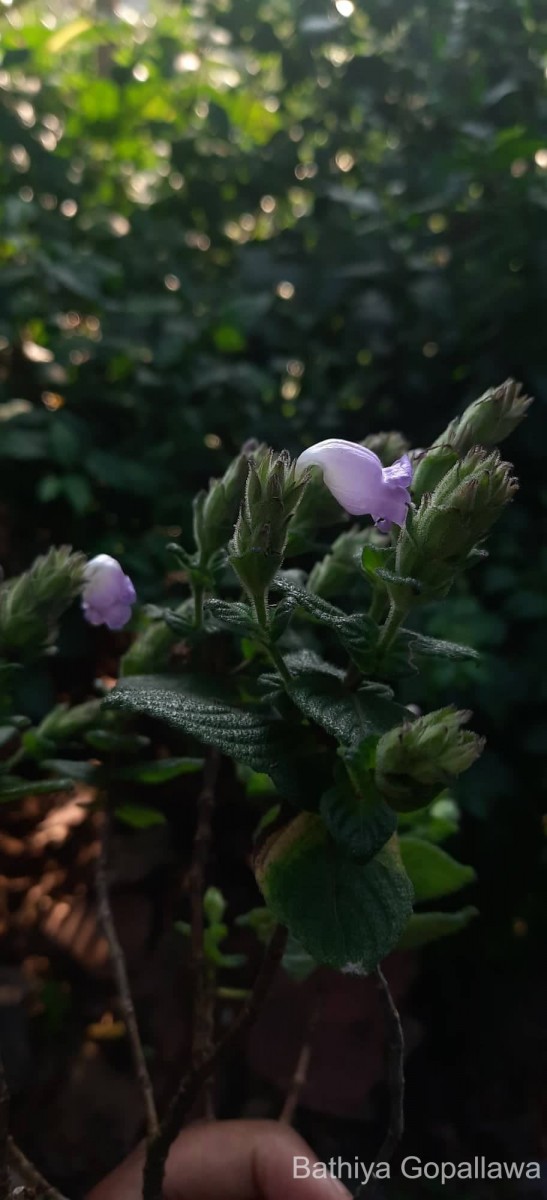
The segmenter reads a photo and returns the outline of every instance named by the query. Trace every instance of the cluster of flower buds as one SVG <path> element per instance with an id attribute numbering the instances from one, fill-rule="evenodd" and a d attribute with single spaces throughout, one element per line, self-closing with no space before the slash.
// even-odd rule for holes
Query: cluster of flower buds
<path id="1" fill-rule="evenodd" d="M 0 589 L 0 656 L 12 660 L 31 658 L 47 650 L 53 640 L 57 624 L 62 614 L 81 591 L 83 585 L 86 560 L 82 554 L 74 553 L 68 546 L 49 550 L 46 555 L 37 558 L 31 568 L 21 575 L 3 584 Z"/>
<path id="2" fill-rule="evenodd" d="M 457 460 L 479 445 L 487 447 L 496 445 L 507 438 L 524 419 L 533 400 L 522 392 L 521 384 L 509 379 L 497 387 L 490 389 L 465 409 L 462 415 L 452 420 L 445 431 L 441 433 L 429 451 L 417 457 L 413 486 L 413 496 L 416 501 L 436 486 Z"/>
<path id="3" fill-rule="evenodd" d="M 472 715 L 468 712 L 447 707 L 391 729 L 379 739 L 377 748 L 375 774 L 378 787 L 394 807 L 402 811 L 411 811 L 430 803 L 446 784 L 470 767 L 483 751 L 484 740 L 471 731 L 462 728 Z"/>
<path id="4" fill-rule="evenodd" d="M 436 441 L 435 445 L 449 445 L 461 456 L 477 445 L 490 446 L 496 445 L 507 438 L 523 420 L 532 402 L 532 398 L 525 395 L 520 384 L 511 378 L 497 387 L 488 390 L 465 410 L 461 416 L 453 419 L 445 431 Z"/>
<path id="5" fill-rule="evenodd" d="M 511 465 L 501 459 L 498 451 L 487 451 L 477 446 L 451 468 L 431 493 L 426 493 L 411 520 L 401 532 L 396 551 L 396 565 L 398 577 L 414 579 L 420 583 L 422 598 L 446 594 L 455 576 L 476 557 L 477 548 L 518 488 Z"/>
<path id="6" fill-rule="evenodd" d="M 244 501 L 239 514 L 230 548 L 230 562 L 248 593 L 254 598 L 263 597 L 282 562 L 287 540 L 289 524 L 293 517 L 308 481 L 307 472 L 298 472 L 288 453 L 269 451 L 250 459 Z"/>

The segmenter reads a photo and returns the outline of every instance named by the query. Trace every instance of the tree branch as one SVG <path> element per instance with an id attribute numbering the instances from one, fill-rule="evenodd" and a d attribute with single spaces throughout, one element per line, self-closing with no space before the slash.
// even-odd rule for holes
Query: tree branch
<path id="1" fill-rule="evenodd" d="M 206 757 L 202 789 L 197 800 L 197 819 L 193 845 L 190 875 L 191 937 L 193 988 L 192 1066 L 197 1067 L 210 1053 L 214 1035 L 214 1016 L 215 1004 L 214 977 L 204 951 L 204 922 L 203 901 L 206 869 L 210 851 L 215 797 L 215 788 L 221 761 L 218 751 L 211 749 Z M 210 1078 L 203 1087 L 203 1116 L 214 1117 L 212 1082 Z"/>
<path id="2" fill-rule="evenodd" d="M 142 1200 L 162 1200 L 162 1186 L 166 1160 L 172 1143 L 181 1129 L 184 1119 L 193 1106 L 205 1082 L 239 1035 L 250 1028 L 256 1018 L 282 959 L 287 939 L 287 930 L 282 926 L 277 926 L 268 945 L 252 991 L 230 1026 L 209 1054 L 199 1065 L 192 1067 L 183 1079 L 163 1118 L 159 1131 L 149 1144 L 144 1171 Z"/>
<path id="3" fill-rule="evenodd" d="M 22 1180 L 26 1188 L 30 1189 L 35 1200 L 66 1200 L 62 1193 L 50 1184 L 46 1180 L 34 1165 L 14 1142 L 12 1138 L 8 1138 L 8 1158 L 9 1164 L 14 1173 Z"/>
<path id="4" fill-rule="evenodd" d="M 122 1013 L 130 1043 L 137 1078 L 141 1091 L 146 1117 L 147 1134 L 149 1139 L 153 1138 L 157 1133 L 159 1125 L 151 1081 L 138 1028 L 124 954 L 115 928 L 110 901 L 107 877 L 107 866 L 109 819 L 108 814 L 105 810 L 96 870 L 96 887 L 98 906 L 98 913 L 108 944 Z"/>

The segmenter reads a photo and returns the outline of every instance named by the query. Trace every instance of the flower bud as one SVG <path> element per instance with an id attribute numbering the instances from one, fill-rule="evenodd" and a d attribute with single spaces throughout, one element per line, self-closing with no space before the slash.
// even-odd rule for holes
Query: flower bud
<path id="1" fill-rule="evenodd" d="M 468 453 L 462 461 L 455 464 L 437 485 L 432 494 L 426 493 L 413 517 L 412 526 L 403 530 L 397 547 L 397 575 L 417 579 L 424 587 L 422 594 L 426 600 L 432 594 L 444 594 L 450 586 L 456 574 L 465 567 L 469 557 L 488 532 L 516 491 L 518 484 L 511 472 L 511 464 L 502 461 L 498 451 L 487 452 L 479 447 Z"/>
<path id="2" fill-rule="evenodd" d="M 124 627 L 130 619 L 132 606 L 136 599 L 136 593 L 131 580 L 125 573 L 117 560 L 108 555 L 102 554 L 92 559 L 87 565 L 84 575 L 84 586 L 82 592 L 82 610 L 88 623 L 95 626 L 105 624 L 110 630 L 118 630 Z"/>
<path id="3" fill-rule="evenodd" d="M 58 620 L 79 593 L 82 585 L 86 563 L 82 554 L 72 552 L 70 547 L 52 548 L 46 555 L 38 558 L 27 572 L 3 584 L 0 588 L 0 657 L 29 658 L 45 651 L 53 640 Z"/>
<path id="4" fill-rule="evenodd" d="M 448 707 L 395 727 L 382 736 L 377 745 L 375 776 L 378 787 L 394 806 L 403 812 L 427 805 L 449 781 L 469 768 L 482 752 L 485 740 L 472 732 L 461 728 L 469 720 L 471 713 Z"/>
<path id="5" fill-rule="evenodd" d="M 200 492 L 194 502 L 194 537 L 203 564 L 207 563 L 214 554 L 225 546 L 231 536 L 244 493 L 251 450 L 247 454 L 246 449 L 232 461 L 221 479 L 210 480 L 209 490 Z"/>
<path id="6" fill-rule="evenodd" d="M 387 532 L 393 523 L 403 526 L 410 501 L 409 488 L 412 478 L 412 467 L 409 457 L 405 455 L 389 467 L 383 467 L 379 457 L 370 449 L 362 445 L 341 439 L 328 439 L 314 445 L 303 452 L 297 461 L 297 469 L 315 465 L 322 468 L 324 483 L 341 506 L 352 515 L 371 515 L 381 532 Z"/>
<path id="7" fill-rule="evenodd" d="M 230 547 L 230 561 L 240 580 L 251 596 L 263 595 L 281 565 L 286 545 L 289 524 L 296 510 L 308 481 L 308 472 L 296 474 L 296 466 L 285 451 L 279 454 L 270 451 L 250 461 L 245 496 Z"/>
<path id="8" fill-rule="evenodd" d="M 524 418 L 533 400 L 522 392 L 522 385 L 512 379 L 508 379 L 498 387 L 489 389 L 479 398 L 466 408 L 462 415 L 452 420 L 445 432 L 436 439 L 435 445 L 451 446 L 459 455 L 463 455 L 476 445 L 492 446 L 497 444 L 509 436 Z"/>
<path id="9" fill-rule="evenodd" d="M 379 457 L 383 466 L 388 467 L 392 465 L 399 459 L 408 454 L 411 445 L 400 431 L 390 431 L 388 432 L 380 432 L 367 436 L 360 444 L 364 447 L 369 449 Z"/>
<path id="10" fill-rule="evenodd" d="M 142 624 L 132 644 L 121 659 L 120 672 L 122 676 L 149 674 L 166 670 L 169 666 L 171 654 L 177 643 L 181 641 L 181 634 L 172 628 L 161 618 L 152 617 L 147 613 L 140 613 L 140 620 Z M 193 621 L 193 601 L 187 597 L 174 611 L 175 615 L 188 620 L 189 627 Z"/>
<path id="11" fill-rule="evenodd" d="M 307 582 L 307 590 L 326 599 L 348 592 L 357 577 L 361 577 L 360 565 L 365 544 L 381 542 L 385 543 L 385 539 L 372 527 L 365 529 L 352 529 L 341 534 L 333 543 L 329 553 L 321 560 L 314 565 Z"/>

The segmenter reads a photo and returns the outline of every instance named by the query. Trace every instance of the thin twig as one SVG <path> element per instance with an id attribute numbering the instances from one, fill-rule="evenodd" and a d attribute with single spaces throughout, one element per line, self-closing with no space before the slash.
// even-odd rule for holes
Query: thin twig
<path id="1" fill-rule="evenodd" d="M 209 1056 L 214 1036 L 214 1014 L 215 1004 L 214 973 L 205 956 L 203 899 L 205 887 L 205 874 L 210 851 L 216 785 L 221 760 L 218 751 L 211 749 L 206 758 L 202 788 L 197 801 L 197 819 L 193 844 L 190 877 L 191 937 L 193 988 L 192 1065 L 196 1067 Z M 214 1114 L 212 1087 L 214 1082 L 210 1078 L 204 1086 L 202 1100 L 202 1115 L 212 1118 Z"/>
<path id="2" fill-rule="evenodd" d="M 385 976 L 379 966 L 375 973 L 378 982 L 380 997 L 384 1014 L 387 1046 L 387 1077 L 389 1096 L 389 1112 L 387 1132 L 376 1157 L 376 1164 L 389 1163 L 404 1131 L 404 1098 L 405 1088 L 404 1065 L 404 1038 L 400 1017 Z M 355 1193 L 354 1200 L 359 1200 L 368 1184 L 362 1183 Z M 373 1177 L 369 1191 L 370 1198 L 375 1193 L 377 1182 Z"/>
<path id="3" fill-rule="evenodd" d="M 10 1186 L 8 1164 L 9 1109 L 10 1097 L 2 1059 L 0 1055 L 0 1200 L 10 1200 Z"/>
<path id="4" fill-rule="evenodd" d="M 157 1133 L 159 1126 L 151 1081 L 139 1032 L 128 976 L 124 953 L 117 934 L 112 913 L 107 877 L 107 866 L 109 818 L 105 811 L 101 834 L 100 849 L 96 870 L 96 887 L 98 906 L 98 915 L 108 943 L 118 994 L 120 1006 L 128 1034 L 137 1078 L 141 1091 L 146 1117 L 147 1134 L 149 1139 L 153 1138 Z"/>
<path id="5" fill-rule="evenodd" d="M 313 1049 L 312 1043 L 314 1030 L 317 1022 L 319 1011 L 320 995 L 315 1000 L 308 1022 L 304 1038 L 279 1118 L 279 1123 L 292 1124 L 300 1099 L 302 1090 L 306 1083 Z"/>
<path id="6" fill-rule="evenodd" d="M 306 1040 L 301 1047 L 294 1072 L 285 1099 L 279 1118 L 279 1123 L 291 1124 L 298 1106 L 301 1092 L 306 1082 L 311 1058 L 311 1048 L 309 1040 Z"/>
<path id="7" fill-rule="evenodd" d="M 12 1138 L 8 1138 L 8 1160 L 11 1168 L 23 1182 L 26 1188 L 30 1189 L 35 1200 L 67 1200 L 60 1191 L 53 1186 L 45 1179 L 34 1165 L 14 1142 Z"/>
<path id="8" fill-rule="evenodd" d="M 171 1145 L 182 1127 L 185 1117 L 192 1108 L 203 1086 L 237 1036 L 250 1028 L 258 1014 L 283 956 L 287 938 L 287 930 L 282 926 L 277 926 L 268 945 L 252 991 L 227 1030 L 211 1051 L 208 1057 L 197 1066 L 191 1068 L 183 1079 L 177 1092 L 171 1102 L 163 1119 L 158 1133 L 149 1144 L 144 1172 L 142 1200 L 162 1200 L 163 1193 L 162 1188 L 165 1165 Z"/>

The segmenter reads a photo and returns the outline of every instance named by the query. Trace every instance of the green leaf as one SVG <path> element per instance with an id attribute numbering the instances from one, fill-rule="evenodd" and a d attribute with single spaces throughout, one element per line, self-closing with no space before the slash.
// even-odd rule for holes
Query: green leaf
<path id="1" fill-rule="evenodd" d="M 301 814 L 287 826 L 266 839 L 256 861 L 257 878 L 269 908 L 278 920 L 288 926 L 289 930 L 316 962 L 358 973 L 372 971 L 399 941 L 412 910 L 412 887 L 401 864 L 395 837 L 366 866 L 343 854 L 319 817 L 311 814 Z"/>
<path id="2" fill-rule="evenodd" d="M 333 838 L 346 853 L 364 863 L 370 860 L 386 843 L 396 830 L 397 824 L 396 814 L 377 792 L 372 781 L 369 794 L 359 795 L 353 789 L 349 779 L 342 780 L 323 794 L 320 805 L 320 814 Z"/>
<path id="3" fill-rule="evenodd" d="M 198 772 L 203 768 L 204 759 L 200 758 L 165 758 L 121 768 L 114 773 L 117 779 L 132 781 L 145 784 L 162 784 L 180 776 Z"/>
<path id="4" fill-rule="evenodd" d="M 438 846 L 412 835 L 403 835 L 400 839 L 400 849 L 402 861 L 414 888 L 416 902 L 428 901 L 457 891 L 475 880 L 475 872 L 473 868 L 459 863 Z"/>
<path id="5" fill-rule="evenodd" d="M 53 780 L 24 780 L 15 776 L 5 775 L 0 777 L 0 803 L 7 803 L 27 795 L 35 795 L 73 791 L 73 780 L 69 778 L 61 778 Z"/>
<path id="6" fill-rule="evenodd" d="M 396 948 L 402 950 L 416 949 L 447 936 L 461 932 L 478 914 L 478 909 L 472 906 L 468 906 L 453 913 L 435 912 L 413 914 Z"/>
<path id="7" fill-rule="evenodd" d="M 166 823 L 166 818 L 162 813 L 154 809 L 145 806 L 127 804 L 116 807 L 114 811 L 117 819 L 135 829 L 146 829 Z"/>
<path id="8" fill-rule="evenodd" d="M 90 784 L 96 786 L 102 777 L 102 769 L 88 762 L 59 759 L 45 759 L 42 765 L 45 769 L 59 775 L 63 775 L 73 780 Z"/>
<path id="9" fill-rule="evenodd" d="M 302 982 L 311 976 L 317 968 L 318 964 L 297 940 L 293 936 L 289 935 L 282 961 L 283 968 L 290 978 L 298 982 Z"/>
<path id="10" fill-rule="evenodd" d="M 256 637 L 258 625 L 249 606 L 242 602 L 235 602 L 231 603 L 217 599 L 208 600 L 205 607 L 206 613 L 210 615 L 215 626 L 245 637 Z"/>
<path id="11" fill-rule="evenodd" d="M 456 661 L 460 661 L 472 659 L 478 660 L 481 656 L 474 648 L 456 643 L 423 635 L 414 631 L 401 628 L 396 639 L 403 641 L 408 647 L 413 655 L 428 657 L 438 657 Z"/>
<path id="12" fill-rule="evenodd" d="M 85 734 L 85 740 L 88 745 L 104 754 L 136 754 L 150 746 L 150 738 L 135 734 L 118 734 L 104 729 L 95 729 Z"/>
<path id="13" fill-rule="evenodd" d="M 394 548 L 389 546 L 382 547 L 367 543 L 363 549 L 361 562 L 364 573 L 368 576 L 372 583 L 377 586 L 378 583 L 377 572 L 379 568 L 385 568 L 389 566 L 394 562 L 395 554 Z"/>
<path id="14" fill-rule="evenodd" d="M 316 786 L 313 782 L 313 773 L 323 774 L 322 790 L 325 780 L 320 756 L 303 730 L 263 711 L 238 707 L 232 702 L 233 694 L 222 687 L 221 681 L 202 676 L 132 676 L 122 680 L 104 701 L 105 707 L 123 711 L 138 712 L 163 721 L 208 745 L 212 745 L 238 762 L 248 764 L 256 771 L 270 775 L 282 793 L 292 800 L 307 797 L 311 804 Z"/>
<path id="15" fill-rule="evenodd" d="M 409 716 L 407 710 L 393 700 L 389 689 L 369 687 L 365 686 L 354 692 L 349 690 L 338 676 L 315 670 L 303 672 L 293 680 L 290 690 L 291 697 L 305 715 L 323 727 L 345 745 L 350 746 L 373 734 L 380 735 Z"/>

